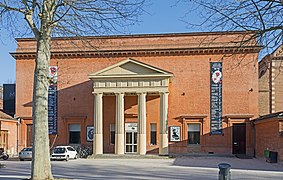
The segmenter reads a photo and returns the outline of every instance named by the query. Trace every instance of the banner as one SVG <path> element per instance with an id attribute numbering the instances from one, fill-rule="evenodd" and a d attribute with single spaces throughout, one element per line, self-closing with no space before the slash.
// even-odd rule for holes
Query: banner
<path id="1" fill-rule="evenodd" d="M 50 66 L 49 69 L 49 77 L 48 75 L 50 86 L 49 84 L 48 93 L 48 120 L 49 134 L 57 134 L 57 106 L 58 108 L 57 103 L 57 66 Z"/>
<path id="2" fill-rule="evenodd" d="M 210 65 L 210 72 L 211 76 L 210 85 L 210 128 L 211 134 L 222 134 L 222 62 L 211 62 Z"/>

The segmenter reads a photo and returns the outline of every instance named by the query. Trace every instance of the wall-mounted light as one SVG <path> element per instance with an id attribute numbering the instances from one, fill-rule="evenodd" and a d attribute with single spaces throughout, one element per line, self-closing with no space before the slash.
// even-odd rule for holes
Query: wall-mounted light
<path id="1" fill-rule="evenodd" d="M 181 96 L 185 96 L 185 92 L 184 91 L 181 95 Z"/>
<path id="2" fill-rule="evenodd" d="M 249 92 L 253 92 L 253 88 L 251 88 L 250 87 Z"/>

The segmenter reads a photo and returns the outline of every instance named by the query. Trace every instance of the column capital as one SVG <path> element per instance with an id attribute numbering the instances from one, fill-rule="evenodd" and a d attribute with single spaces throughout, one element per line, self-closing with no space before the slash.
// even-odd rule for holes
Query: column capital
<path id="1" fill-rule="evenodd" d="M 94 92 L 91 94 L 96 95 L 103 95 L 103 93 L 101 92 Z"/>
<path id="2" fill-rule="evenodd" d="M 115 96 L 122 95 L 126 94 L 123 92 L 114 92 Z"/>
<path id="3" fill-rule="evenodd" d="M 158 93 L 162 95 L 165 94 L 166 95 L 170 93 L 167 91 L 161 91 Z"/>
<path id="4" fill-rule="evenodd" d="M 139 91 L 141 92 L 136 92 L 137 95 L 142 95 L 143 94 L 147 95 L 147 92 L 143 91 Z"/>

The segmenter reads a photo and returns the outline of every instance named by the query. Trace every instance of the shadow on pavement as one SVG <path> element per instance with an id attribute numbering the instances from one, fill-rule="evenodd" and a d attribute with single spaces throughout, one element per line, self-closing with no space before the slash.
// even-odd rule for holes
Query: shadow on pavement
<path id="1" fill-rule="evenodd" d="M 250 170 L 271 171 L 283 171 L 283 165 L 279 163 L 270 163 L 266 162 L 262 159 L 255 158 L 249 159 L 241 159 L 234 157 L 176 157 L 175 161 L 174 161 L 173 165 L 178 166 L 198 167 L 209 168 L 218 168 L 218 164 L 223 163 L 227 163 L 231 165 L 231 169 Z"/>

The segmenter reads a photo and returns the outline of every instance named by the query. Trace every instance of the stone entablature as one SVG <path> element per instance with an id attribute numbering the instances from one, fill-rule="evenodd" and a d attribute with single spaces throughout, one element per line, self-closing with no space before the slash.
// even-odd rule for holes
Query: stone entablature
<path id="1" fill-rule="evenodd" d="M 132 59 L 128 59 L 119 63 L 97 72 L 89 75 L 89 77 L 93 82 L 93 93 L 120 93 L 118 92 L 127 93 L 149 92 L 151 93 L 168 92 L 169 78 L 173 76 L 173 74 L 155 67 L 147 65 L 138 61 Z"/>
<path id="2" fill-rule="evenodd" d="M 167 91 L 169 82 L 169 79 L 162 79 L 158 80 L 154 79 L 147 80 L 139 79 L 134 79 L 136 80 L 129 79 L 128 81 L 124 80 L 118 81 L 120 80 L 115 81 L 111 80 L 106 80 L 102 81 L 102 80 L 93 82 L 94 93 L 102 93 L 100 92 L 108 93 L 120 91 L 119 92 L 131 93 L 135 93 L 140 91 L 141 90 L 154 93 L 154 92 Z"/>

